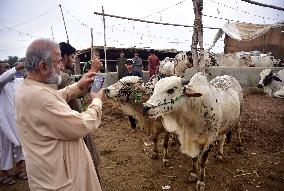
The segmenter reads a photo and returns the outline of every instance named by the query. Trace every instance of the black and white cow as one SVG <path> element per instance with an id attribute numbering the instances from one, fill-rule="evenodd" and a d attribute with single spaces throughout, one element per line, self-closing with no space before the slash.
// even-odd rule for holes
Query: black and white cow
<path id="1" fill-rule="evenodd" d="M 273 97 L 284 98 L 284 69 L 279 71 L 278 73 L 273 73 L 271 69 L 264 69 L 260 74 L 260 80 L 257 87 L 259 88 L 263 88 L 265 93 L 267 93 L 268 96 Z"/>

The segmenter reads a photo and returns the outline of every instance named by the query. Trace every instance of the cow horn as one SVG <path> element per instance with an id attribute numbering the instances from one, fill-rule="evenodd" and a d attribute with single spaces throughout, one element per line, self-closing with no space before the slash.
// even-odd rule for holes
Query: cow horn
<path id="1" fill-rule="evenodd" d="M 188 85 L 189 81 L 189 80 L 182 79 L 181 82 L 182 85 Z"/>

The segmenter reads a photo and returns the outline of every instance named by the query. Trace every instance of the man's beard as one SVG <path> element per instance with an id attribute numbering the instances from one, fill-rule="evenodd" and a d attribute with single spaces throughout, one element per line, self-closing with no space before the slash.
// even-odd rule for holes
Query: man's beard
<path id="1" fill-rule="evenodd" d="M 50 77 L 45 81 L 47 84 L 53 84 L 60 85 L 62 80 L 61 76 L 60 75 L 56 73 L 52 73 Z"/>

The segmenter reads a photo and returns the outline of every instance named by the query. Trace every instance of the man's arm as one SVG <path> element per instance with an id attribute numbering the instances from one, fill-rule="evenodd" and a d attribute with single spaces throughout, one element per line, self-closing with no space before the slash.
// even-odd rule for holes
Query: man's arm
<path id="1" fill-rule="evenodd" d="M 72 99 L 77 97 L 83 94 L 83 92 L 87 92 L 87 91 L 93 82 L 94 79 L 93 78 L 95 75 L 94 71 L 89 73 L 85 74 L 78 82 L 68 86 L 62 89 L 58 90 L 62 98 L 68 102 Z"/>
<path id="2" fill-rule="evenodd" d="M 140 71 L 134 71 L 136 72 L 135 76 L 142 77 L 142 75 Z"/>
<path id="3" fill-rule="evenodd" d="M 65 87 L 65 88 L 58 90 L 60 95 L 67 103 L 72 99 L 78 97 L 82 94 L 82 92 L 78 86 L 77 83 L 75 83 L 73 84 Z"/>
<path id="4" fill-rule="evenodd" d="M 50 137 L 55 139 L 68 140 L 73 140 L 81 138 L 85 136 L 100 125 L 101 121 L 102 107 L 102 103 L 101 99 L 96 98 L 92 100 L 92 102 L 88 108 L 85 112 L 80 113 L 71 109 L 66 103 L 60 101 L 54 97 L 54 99 L 50 99 L 42 108 L 40 111 L 43 114 L 38 115 L 39 117 L 38 121 L 41 121 L 41 124 L 47 124 L 42 126 L 48 130 L 44 131 L 44 136 Z"/>
<path id="5" fill-rule="evenodd" d="M 140 57 L 138 60 L 139 65 L 142 65 L 143 67 L 142 60 Z"/>
<path id="6" fill-rule="evenodd" d="M 5 72 L 1 75 L 0 76 L 0 90 L 2 90 L 7 83 L 11 81 L 15 78 L 16 69 L 15 67 Z"/>

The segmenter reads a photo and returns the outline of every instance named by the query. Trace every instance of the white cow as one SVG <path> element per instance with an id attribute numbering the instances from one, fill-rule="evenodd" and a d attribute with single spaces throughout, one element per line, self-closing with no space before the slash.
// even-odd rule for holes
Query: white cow
<path id="1" fill-rule="evenodd" d="M 269 67 L 278 66 L 280 61 L 280 60 L 275 59 L 271 54 L 260 54 L 260 52 L 259 51 L 245 52 L 229 53 L 229 54 L 206 52 L 205 50 L 205 54 L 204 56 L 205 60 L 205 64 L 207 67 L 212 66 L 218 66 L 239 67 Z"/>
<path id="2" fill-rule="evenodd" d="M 161 119 L 151 119 L 144 115 L 142 109 L 143 105 L 142 104 L 143 100 L 148 100 L 149 96 L 144 94 L 142 97 L 144 90 L 142 86 L 142 78 L 135 76 L 128 76 L 121 79 L 116 83 L 106 88 L 106 95 L 110 98 L 118 102 L 119 105 L 123 112 L 129 116 L 132 116 L 139 127 L 143 129 L 148 131 L 148 133 L 152 135 L 151 137 L 154 143 L 153 153 L 152 158 L 157 160 L 158 156 L 158 150 L 157 146 L 159 133 L 160 134 L 164 132 L 163 148 L 163 163 L 165 167 L 169 165 L 168 147 L 169 137 L 169 133 L 165 131 L 161 121 Z"/>
<path id="3" fill-rule="evenodd" d="M 149 80 L 144 86 L 145 87 L 145 91 L 149 94 L 152 94 L 155 84 L 161 79 L 167 76 L 176 76 L 183 77 L 187 68 L 191 68 L 193 65 L 192 61 L 189 57 L 186 52 L 181 52 L 174 57 L 176 58 L 171 58 L 167 57 L 163 60 L 160 63 L 159 69 L 159 73 L 152 76 Z"/>
<path id="4" fill-rule="evenodd" d="M 193 76 L 188 85 L 184 85 L 181 78 L 173 76 L 162 79 L 156 83 L 153 95 L 150 98 L 144 105 L 144 110 L 148 112 L 149 116 L 154 118 L 158 117 L 162 117 L 165 129 L 169 132 L 174 132 L 178 135 L 181 146 L 181 151 L 189 156 L 193 159 L 193 168 L 188 179 L 191 182 L 198 180 L 196 186 L 197 191 L 205 189 L 205 168 L 209 153 L 213 144 L 218 140 L 221 140 L 221 145 L 219 149 L 219 154 L 223 155 L 223 146 L 226 134 L 235 128 L 240 129 L 240 118 L 242 94 L 240 85 L 236 79 L 230 76 L 223 76 L 208 82 L 207 77 L 200 72 Z M 198 162 L 200 159 L 200 176 L 198 179 Z"/>
<path id="5" fill-rule="evenodd" d="M 165 59 L 160 62 L 159 69 L 159 73 L 163 74 L 165 76 L 170 76 L 174 75 L 175 71 L 174 72 L 175 66 L 175 59 L 173 58 L 166 57 Z"/>
<path id="6" fill-rule="evenodd" d="M 186 69 L 192 67 L 193 65 L 192 60 L 190 60 L 190 59 L 186 53 L 187 52 L 181 52 L 174 57 L 176 58 L 171 58 L 167 57 L 162 61 L 160 63 L 159 69 L 159 73 L 163 74 L 165 76 L 176 76 L 183 77 Z"/>
<path id="7" fill-rule="evenodd" d="M 273 73 L 271 69 L 264 69 L 260 74 L 260 80 L 257 87 L 259 88 L 263 88 L 265 93 L 269 94 L 268 95 L 268 96 L 273 97 L 284 98 L 284 69 L 281 70 L 277 73 Z"/>

